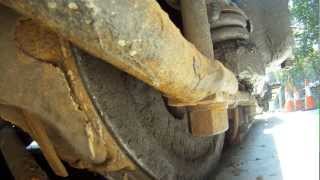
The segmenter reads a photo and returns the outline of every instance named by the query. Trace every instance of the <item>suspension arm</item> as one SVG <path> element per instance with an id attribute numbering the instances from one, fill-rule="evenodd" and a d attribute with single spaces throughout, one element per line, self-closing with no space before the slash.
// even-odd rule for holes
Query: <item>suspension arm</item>
<path id="1" fill-rule="evenodd" d="M 10 7 L 23 14 L 44 24 L 58 33 L 79 47 L 139 79 L 159 90 L 169 97 L 182 102 L 191 103 L 197 102 L 205 98 L 218 92 L 225 92 L 229 94 L 234 94 L 237 90 L 237 81 L 233 73 L 224 67 L 221 63 L 216 60 L 211 60 L 198 51 L 195 46 L 186 40 L 155 0 L 92 0 L 88 1 L 78 0 L 69 1 L 53 0 L 34 0 L 30 1 L 14 0 L 0 0 L 1 3 Z"/>

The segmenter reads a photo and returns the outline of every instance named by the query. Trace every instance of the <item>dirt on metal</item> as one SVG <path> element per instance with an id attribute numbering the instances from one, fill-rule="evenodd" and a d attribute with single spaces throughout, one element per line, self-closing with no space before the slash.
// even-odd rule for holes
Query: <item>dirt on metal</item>
<path id="1" fill-rule="evenodd" d="M 164 93 L 168 97 L 177 99 L 183 102 L 196 102 L 204 98 L 217 92 L 222 92 L 235 93 L 238 87 L 236 79 L 232 72 L 225 68 L 220 62 L 210 60 L 203 55 L 190 43 L 184 38 L 179 30 L 170 20 L 168 16 L 160 7 L 156 1 L 131 1 L 121 0 L 114 3 L 116 1 L 107 1 L 101 0 L 85 2 L 78 0 L 72 2 L 43 0 L 33 1 L 1 0 L 0 2 L 5 4 L 30 17 L 43 23 L 86 51 L 145 82 Z"/>
<path id="2" fill-rule="evenodd" d="M 33 57 L 37 59 L 49 62 L 56 64 L 62 61 L 62 54 L 59 41 L 60 37 L 55 33 L 49 30 L 42 25 L 33 21 L 30 19 L 23 18 L 17 22 L 15 37 L 17 44 L 18 48 L 19 48 L 24 52 Z"/>
<path id="3" fill-rule="evenodd" d="M 73 166 L 80 168 L 85 168 L 104 173 L 112 171 L 127 170 L 134 170 L 135 166 L 120 149 L 115 141 L 102 122 L 96 112 L 92 112 L 94 106 L 88 103 L 88 96 L 81 86 L 83 87 L 75 77 L 79 77 L 70 65 L 63 66 L 66 54 L 61 46 L 60 38 L 56 39 L 58 36 L 33 22 L 23 20 L 16 26 L 16 21 L 19 17 L 4 7 L 0 7 L 3 14 L 0 17 L 3 24 L 0 35 L 0 42 L 5 44 L 0 50 L 2 58 L 0 69 L 0 116 L 9 121 L 17 125 L 33 136 L 37 136 L 30 131 L 26 122 L 25 112 L 35 114 L 43 124 L 45 130 L 60 158 L 68 162 Z M 24 33 L 35 36 L 39 33 L 40 38 L 35 37 L 28 39 L 19 33 Z M 46 55 L 39 55 L 48 49 L 55 47 L 60 47 L 57 49 L 50 49 Z M 20 30 L 15 31 L 17 26 Z M 49 35 L 46 39 L 45 33 Z M 33 29 L 36 32 L 29 32 Z M 49 41 L 48 46 L 44 45 Z M 30 28 L 32 24 L 35 28 Z M 72 90 L 77 88 L 77 92 Z M 26 30 L 23 29 L 25 24 Z"/>

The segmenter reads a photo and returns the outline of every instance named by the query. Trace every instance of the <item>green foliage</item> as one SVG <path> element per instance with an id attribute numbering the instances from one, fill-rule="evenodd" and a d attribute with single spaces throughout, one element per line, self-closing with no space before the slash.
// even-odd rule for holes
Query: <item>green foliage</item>
<path id="1" fill-rule="evenodd" d="M 280 73 L 281 78 L 284 84 L 291 79 L 296 86 L 303 86 L 304 79 L 308 79 L 312 81 L 319 79 L 320 75 L 320 43 L 319 6 L 319 0 L 291 0 L 292 6 L 290 10 L 291 14 L 291 20 L 294 28 L 293 33 L 296 45 L 294 49 L 294 53 L 295 61 L 294 66 L 290 70 L 286 70 Z"/>

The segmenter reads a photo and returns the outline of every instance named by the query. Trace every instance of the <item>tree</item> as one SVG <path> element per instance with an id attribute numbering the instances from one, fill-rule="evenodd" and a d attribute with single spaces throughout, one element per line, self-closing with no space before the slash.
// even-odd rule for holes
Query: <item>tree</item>
<path id="1" fill-rule="evenodd" d="M 292 78 L 295 85 L 298 86 L 304 85 L 303 84 L 304 79 L 308 79 L 313 81 L 319 79 L 320 75 L 320 25 L 319 0 L 291 0 L 291 5 L 290 9 L 291 15 L 291 20 L 294 28 L 293 33 L 296 44 L 294 51 L 295 62 L 293 67 L 289 70 L 282 72 L 283 79 L 288 80 L 288 76 Z"/>

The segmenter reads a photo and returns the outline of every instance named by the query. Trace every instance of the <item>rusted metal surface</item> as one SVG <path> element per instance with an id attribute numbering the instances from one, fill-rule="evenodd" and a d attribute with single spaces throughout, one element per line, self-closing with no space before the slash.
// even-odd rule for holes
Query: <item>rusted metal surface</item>
<path id="1" fill-rule="evenodd" d="M 25 122 L 32 135 L 32 137 L 34 137 L 36 141 L 39 145 L 44 156 L 48 162 L 50 166 L 55 173 L 56 174 L 63 177 L 67 177 L 68 173 L 57 154 L 57 153 L 52 143 L 47 134 L 46 130 L 42 124 L 42 123 L 38 118 L 38 117 L 30 113 L 24 112 L 25 120 Z"/>
<path id="2" fill-rule="evenodd" d="M 50 47 L 59 47 L 59 49 L 51 50 L 63 56 L 59 58 L 50 58 L 56 56 L 45 56 L 38 54 L 44 50 L 38 50 L 28 47 L 30 46 L 37 47 L 37 44 L 46 44 L 42 42 L 43 38 L 54 37 L 60 37 L 48 30 L 42 29 L 41 25 L 37 25 L 24 19 L 17 23 L 18 16 L 6 8 L 0 6 L 0 21 L 3 23 L 0 29 L 0 53 L 2 60 L 0 64 L 0 116 L 25 130 L 35 139 L 39 138 L 39 133 L 32 133 L 26 121 L 26 113 L 37 116 L 44 128 L 40 128 L 47 133 L 48 137 L 43 140 L 46 143 L 52 142 L 58 156 L 65 161 L 69 162 L 72 166 L 80 168 L 85 168 L 104 173 L 112 171 L 127 170 L 134 170 L 135 166 L 122 151 L 114 139 L 103 124 L 92 104 L 85 100 L 88 96 L 82 85 L 78 74 L 74 71 L 75 67 L 71 64 L 63 61 L 73 61 L 67 54 L 65 49 L 66 45 L 61 45 L 62 41 L 52 41 L 60 44 Z M 22 38 L 16 38 L 19 33 L 26 33 L 23 29 L 25 24 L 28 30 L 29 24 L 34 24 L 34 28 L 30 28 L 38 32 L 48 32 L 49 36 L 40 38 L 34 37 L 38 41 L 21 41 Z M 16 24 L 21 28 L 15 33 Z M 38 33 L 28 32 L 34 35 Z"/>
<path id="3" fill-rule="evenodd" d="M 162 92 L 167 96 L 183 102 L 196 102 L 210 95 L 220 92 L 225 92 L 233 94 L 237 91 L 237 81 L 234 75 L 219 62 L 208 59 L 196 49 L 193 45 L 183 38 L 180 32 L 169 19 L 167 15 L 160 7 L 156 1 L 138 0 L 132 1 L 121 0 L 117 1 L 106 1 L 102 0 L 90 1 L 75 0 L 71 2 L 66 1 L 44 0 L 27 1 L 11 0 L 1 0 L 0 2 L 17 10 L 17 11 L 43 23 L 83 49 L 123 70 L 154 87 Z"/>
<path id="4" fill-rule="evenodd" d="M 196 1 L 190 0 L 185 0 L 180 2 L 185 37 L 196 46 L 197 49 L 214 62 L 214 55 L 212 42 L 211 38 L 210 27 L 208 20 L 207 12 L 207 8 L 205 0 L 200 0 Z M 219 103 L 207 101 L 209 102 L 203 104 L 189 107 L 190 115 L 190 127 L 192 135 L 197 136 L 207 136 L 214 135 L 222 133 L 228 129 L 227 103 Z"/>
<path id="5" fill-rule="evenodd" d="M 249 105 L 250 104 L 240 105 L 239 103 L 239 105 L 229 110 L 230 129 L 227 131 L 226 136 L 226 143 L 231 144 L 229 145 L 236 144 L 240 144 L 244 138 L 248 133 L 248 132 L 252 125 L 255 120 L 254 116 L 256 115 L 256 109 L 257 105 L 253 104 Z"/>
<path id="6" fill-rule="evenodd" d="M 59 36 L 55 33 L 42 26 L 38 23 L 34 22 L 27 18 L 22 18 L 18 23 L 16 28 L 15 37 L 18 47 L 22 50 L 29 55 L 41 60 L 51 63 L 57 64 L 61 62 L 62 53 L 60 49 L 59 42 Z"/>
<path id="7" fill-rule="evenodd" d="M 128 159 L 128 158 L 120 148 L 114 137 L 106 126 L 102 121 L 91 100 L 84 85 L 77 68 L 73 53 L 71 51 L 70 43 L 60 37 L 60 47 L 62 52 L 63 58 L 63 63 L 62 67 L 66 72 L 67 76 L 66 77 L 70 83 L 70 87 L 74 95 L 75 101 L 78 102 L 79 106 L 85 113 L 89 120 L 85 128 L 86 135 L 88 136 L 88 140 L 91 156 L 97 158 L 96 166 L 92 166 L 91 168 L 102 173 L 108 171 L 106 172 L 118 171 L 122 169 L 125 169 L 129 171 L 136 170 L 136 168 L 132 161 Z"/>
<path id="8" fill-rule="evenodd" d="M 226 113 L 224 116 L 220 115 L 215 116 L 214 112 L 207 112 L 206 110 L 214 111 L 214 108 L 211 109 L 210 106 L 217 105 L 216 108 L 220 109 L 223 108 L 218 105 L 224 103 L 226 104 L 225 109 L 229 108 L 233 109 L 237 109 L 237 106 L 245 106 L 250 107 L 250 116 L 254 116 L 254 110 L 257 105 L 257 101 L 255 97 L 251 95 L 247 92 L 239 91 L 235 95 L 231 95 L 223 93 L 218 93 L 211 99 L 207 101 L 205 100 L 197 104 L 194 104 L 194 106 L 190 106 L 190 114 L 191 114 L 190 118 L 191 130 L 194 128 L 199 136 L 205 136 L 205 134 L 209 135 L 213 135 L 215 131 L 218 132 L 224 132 L 226 129 L 227 131 L 228 123 L 225 122 L 229 120 L 228 119 L 227 111 L 219 111 L 218 110 L 219 114 Z M 239 122 L 239 117 L 232 113 L 228 113 L 232 116 L 231 117 L 233 125 L 232 124 L 232 128 L 234 124 Z M 183 104 L 172 104 L 177 106 L 183 106 Z M 218 119 L 217 117 L 225 118 L 223 119 Z M 212 126 L 217 123 L 216 127 Z M 219 130 L 218 126 L 222 128 Z M 203 110 L 200 110 L 202 106 Z M 209 133 L 211 128 L 211 134 Z"/>
<path id="9" fill-rule="evenodd" d="M 16 180 L 47 180 L 48 178 L 46 174 L 40 167 L 26 149 L 21 141 L 16 134 L 14 129 L 9 125 L 5 124 L 1 118 L 0 127 L 1 125 L 0 134 L 0 149 L 12 174 Z"/>
<path id="10" fill-rule="evenodd" d="M 211 172 L 218 159 L 223 143 L 223 135 L 200 138 L 192 137 L 188 131 L 188 119 L 187 114 L 181 119 L 177 119 L 169 112 L 164 103 L 162 94 L 153 88 L 108 64 L 97 59 L 78 49 L 74 49 L 76 56 L 77 64 L 85 85 L 91 97 L 99 112 L 104 115 L 104 119 L 107 125 L 111 127 L 113 132 L 130 156 L 136 162 L 147 172 L 157 179 L 205 179 L 207 173 Z"/>
<path id="11" fill-rule="evenodd" d="M 208 20 L 206 1 L 204 0 L 200 0 L 196 1 L 192 0 L 184 0 L 180 2 L 182 18 L 183 22 L 183 29 L 184 35 L 188 41 L 189 40 L 192 44 L 194 44 L 197 49 L 210 60 L 214 60 L 214 55 L 212 42 L 211 38 L 210 27 Z"/>
<path id="12" fill-rule="evenodd" d="M 189 108 L 190 112 L 190 119 L 191 129 L 192 135 L 201 137 L 206 136 L 208 136 L 220 134 L 228 130 L 229 124 L 228 126 L 228 121 L 227 104 L 225 103 L 213 103 L 215 104 L 200 105 Z"/>
<path id="13" fill-rule="evenodd" d="M 229 122 L 230 126 L 226 134 L 226 140 L 228 144 L 236 144 L 238 140 L 239 134 L 240 124 L 240 120 L 239 107 L 235 107 L 237 108 L 229 109 L 228 111 L 230 123 Z"/>

